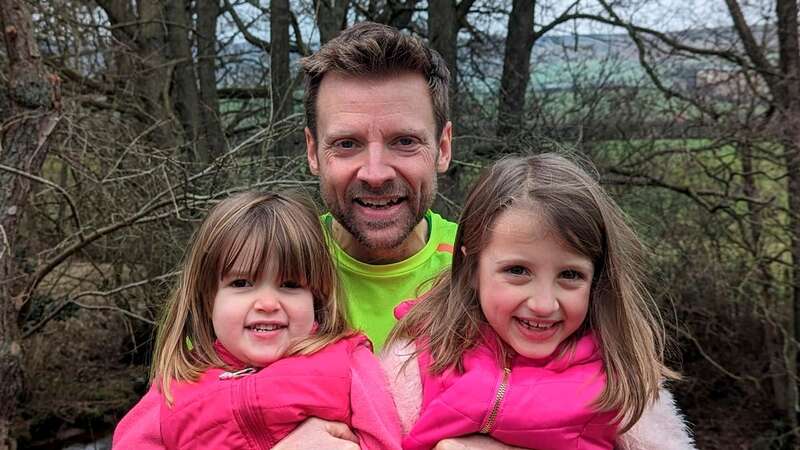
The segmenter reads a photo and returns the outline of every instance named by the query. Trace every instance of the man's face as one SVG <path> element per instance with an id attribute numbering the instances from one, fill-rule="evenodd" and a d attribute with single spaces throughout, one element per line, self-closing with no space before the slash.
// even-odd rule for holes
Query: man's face
<path id="1" fill-rule="evenodd" d="M 436 173 L 446 171 L 450 161 L 451 124 L 448 122 L 438 140 L 431 98 L 426 81 L 420 73 L 403 72 L 385 76 L 356 77 L 333 73 L 325 75 L 319 88 L 317 103 L 317 137 L 306 128 L 307 153 L 310 171 L 319 176 L 322 197 L 336 220 L 367 250 L 393 249 L 402 245 L 430 207 L 436 192 Z"/>

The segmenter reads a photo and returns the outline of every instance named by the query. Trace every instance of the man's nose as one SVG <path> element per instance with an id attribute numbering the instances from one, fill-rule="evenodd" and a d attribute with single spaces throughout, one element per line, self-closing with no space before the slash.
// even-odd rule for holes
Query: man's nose
<path id="1" fill-rule="evenodd" d="M 366 153 L 366 160 L 360 168 L 357 174 L 357 178 L 362 181 L 373 187 L 379 187 L 396 177 L 396 172 L 392 164 L 392 159 L 388 150 L 384 148 L 384 144 L 374 143 L 368 146 Z"/>

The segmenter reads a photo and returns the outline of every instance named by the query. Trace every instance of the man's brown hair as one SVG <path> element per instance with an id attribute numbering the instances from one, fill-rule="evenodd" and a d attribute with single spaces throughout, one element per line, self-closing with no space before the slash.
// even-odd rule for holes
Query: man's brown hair
<path id="1" fill-rule="evenodd" d="M 316 106 L 319 88 L 325 74 L 332 72 L 355 76 L 381 76 L 404 71 L 420 73 L 427 80 L 432 102 L 438 139 L 449 118 L 449 105 L 448 90 L 450 79 L 449 71 L 442 57 L 434 50 L 428 47 L 419 37 L 403 33 L 391 27 L 371 22 L 363 22 L 343 31 L 335 38 L 323 45 L 318 52 L 299 61 L 305 76 L 305 94 L 304 101 L 307 126 L 315 137 L 317 132 L 317 115 Z"/>

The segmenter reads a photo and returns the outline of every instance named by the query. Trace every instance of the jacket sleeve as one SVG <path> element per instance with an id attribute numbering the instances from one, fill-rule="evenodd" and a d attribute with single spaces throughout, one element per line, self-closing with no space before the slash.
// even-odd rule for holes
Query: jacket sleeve
<path id="1" fill-rule="evenodd" d="M 395 406 L 387 387 L 386 375 L 369 347 L 365 346 L 359 346 L 353 351 L 351 369 L 352 380 L 350 401 L 352 414 L 351 419 L 351 425 L 360 442 L 360 447 L 365 450 L 372 450 L 385 449 L 389 450 L 400 449 L 401 437 L 401 429 Z"/>
<path id="2" fill-rule="evenodd" d="M 629 430 L 618 438 L 618 444 L 622 450 L 697 450 L 684 418 L 678 409 L 671 393 L 663 387 L 659 390 L 659 397 L 657 401 L 644 411 L 637 423 Z"/>
<path id="3" fill-rule="evenodd" d="M 115 429 L 112 442 L 112 448 L 116 450 L 136 449 L 147 450 L 157 450 L 166 448 L 162 440 L 160 429 L 160 413 L 162 397 L 156 386 L 152 385 L 150 389 L 140 401 L 124 416 Z"/>
<path id="4" fill-rule="evenodd" d="M 394 343 L 389 347 L 385 347 L 379 357 L 381 365 L 387 376 L 389 389 L 393 397 L 398 413 L 402 429 L 402 435 L 407 435 L 419 417 L 423 398 L 421 377 L 419 371 L 419 364 L 414 356 L 415 346 L 413 342 L 407 341 L 399 341 Z"/>

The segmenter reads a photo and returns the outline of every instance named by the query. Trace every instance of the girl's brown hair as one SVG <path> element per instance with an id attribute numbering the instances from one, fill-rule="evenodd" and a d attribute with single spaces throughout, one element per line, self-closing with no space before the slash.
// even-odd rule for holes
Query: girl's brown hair
<path id="1" fill-rule="evenodd" d="M 168 403 L 173 403 L 169 387 L 172 380 L 194 381 L 209 367 L 227 367 L 214 350 L 215 336 L 211 319 L 214 299 L 221 279 L 231 272 L 246 274 L 252 279 L 258 279 L 267 267 L 276 267 L 279 273 L 271 274 L 279 281 L 291 280 L 309 289 L 313 295 L 314 315 L 318 328 L 314 334 L 295 343 L 288 349 L 287 355 L 312 353 L 349 334 L 341 289 L 316 208 L 308 197 L 296 192 L 272 193 L 245 192 L 223 200 L 213 208 L 193 236 L 191 245 L 183 260 L 183 269 L 176 286 L 167 301 L 158 327 L 150 382 L 158 382 Z"/>
<path id="2" fill-rule="evenodd" d="M 590 328 L 600 342 L 607 378 L 606 387 L 594 405 L 601 411 L 617 411 L 623 433 L 638 420 L 646 406 L 657 398 L 661 379 L 679 376 L 664 365 L 664 331 L 658 310 L 653 299 L 644 287 L 644 249 L 636 234 L 626 222 L 625 215 L 593 177 L 576 164 L 558 154 L 546 153 L 532 156 L 505 158 L 486 168 L 467 197 L 459 223 L 452 266 L 437 279 L 430 293 L 401 320 L 391 334 L 387 344 L 401 338 L 415 339 L 423 337 L 435 362 L 431 369 L 434 374 L 452 366 L 462 369 L 462 355 L 480 340 L 480 327 L 488 324 L 480 306 L 476 284 L 479 256 L 490 240 L 493 225 L 499 214 L 512 208 L 529 210 L 547 222 L 572 249 L 589 258 L 594 264 L 589 310 L 582 328 L 563 344 L 559 351 L 569 351 L 580 336 Z"/>

